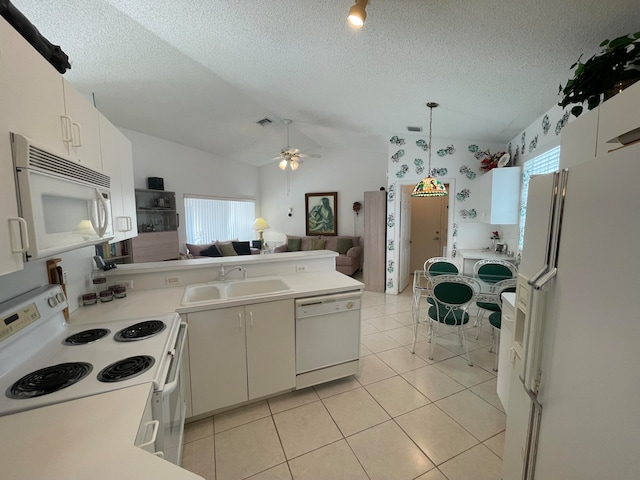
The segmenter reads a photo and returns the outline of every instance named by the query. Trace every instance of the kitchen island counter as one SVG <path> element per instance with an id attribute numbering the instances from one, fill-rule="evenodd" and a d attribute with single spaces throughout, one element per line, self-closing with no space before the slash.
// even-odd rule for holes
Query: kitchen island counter
<path id="1" fill-rule="evenodd" d="M 90 479 L 95 480 L 131 479 L 178 480 L 202 480 L 201 476 L 196 475 L 135 446 L 134 443 L 152 385 L 149 383 L 0 417 L 0 436 L 3 446 L 0 450 L 0 463 L 2 467 L 2 478 L 13 479 L 46 480 L 57 479 L 80 480 Z"/>

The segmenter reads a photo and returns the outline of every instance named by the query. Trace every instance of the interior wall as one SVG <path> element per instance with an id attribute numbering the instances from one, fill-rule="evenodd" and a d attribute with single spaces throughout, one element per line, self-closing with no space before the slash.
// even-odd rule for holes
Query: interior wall
<path id="1" fill-rule="evenodd" d="M 130 130 L 121 129 L 132 143 L 135 187 L 147 189 L 147 177 L 163 177 L 165 190 L 175 192 L 180 224 L 178 228 L 180 251 L 185 253 L 186 234 L 184 210 L 184 194 L 193 194 L 226 197 L 234 197 L 253 198 L 256 202 L 256 216 L 260 215 L 260 192 L 259 171 L 257 167 L 237 162 L 232 162 L 218 156 L 173 142 Z"/>
<path id="2" fill-rule="evenodd" d="M 332 148 L 323 148 L 313 152 L 321 154 L 322 158 L 306 158 L 296 171 L 288 173 L 279 169 L 276 161 L 260 168 L 260 184 L 262 215 L 271 227 L 263 233 L 267 243 L 278 244 L 284 242 L 286 234 L 297 235 L 305 235 L 305 193 L 338 192 L 337 213 L 339 235 L 363 235 L 363 209 L 356 215 L 353 210 L 353 203 L 357 201 L 363 204 L 364 192 L 376 190 L 386 185 L 386 152 L 375 153 L 355 150 Z M 292 208 L 292 215 L 288 216 L 288 209 Z M 289 189 L 287 185 L 287 175 L 289 175 Z"/>
<path id="3" fill-rule="evenodd" d="M 432 140 L 431 170 L 442 183 L 449 183 L 449 230 L 447 242 L 447 255 L 455 257 L 460 249 L 486 248 L 490 243 L 490 231 L 502 228 L 480 222 L 476 216 L 480 197 L 478 178 L 484 173 L 480 169 L 480 160 L 475 157 L 475 152 L 489 150 L 492 154 L 504 150 L 504 145 L 492 144 L 476 140 L 443 138 L 434 136 Z M 398 199 L 401 186 L 417 182 L 428 175 L 429 167 L 428 135 L 403 134 L 390 137 L 388 153 L 388 184 L 387 235 L 387 268 L 386 293 L 398 293 L 398 280 L 400 253 L 397 247 L 400 243 L 400 203 Z"/>

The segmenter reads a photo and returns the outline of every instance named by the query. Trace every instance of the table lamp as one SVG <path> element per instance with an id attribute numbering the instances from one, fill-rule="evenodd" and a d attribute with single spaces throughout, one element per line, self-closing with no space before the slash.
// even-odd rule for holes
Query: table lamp
<path id="1" fill-rule="evenodd" d="M 259 235 L 260 245 L 260 250 L 263 250 L 265 246 L 263 236 L 263 231 L 270 228 L 268 224 L 264 218 L 260 217 L 256 218 L 253 225 L 253 229 L 257 231 Z"/>

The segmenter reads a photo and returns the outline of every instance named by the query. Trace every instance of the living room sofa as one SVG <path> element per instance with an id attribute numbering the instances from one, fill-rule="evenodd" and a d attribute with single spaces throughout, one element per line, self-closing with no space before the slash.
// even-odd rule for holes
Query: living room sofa
<path id="1" fill-rule="evenodd" d="M 274 248 L 274 253 L 297 251 L 322 250 L 331 250 L 339 253 L 336 259 L 336 270 L 344 274 L 351 276 L 360 269 L 362 256 L 362 249 L 359 236 L 295 236 L 287 235 L 285 243 Z"/>
<path id="2" fill-rule="evenodd" d="M 229 241 L 217 241 L 205 244 L 194 244 L 186 243 L 186 247 L 187 251 L 186 258 L 197 258 L 216 257 L 255 254 L 260 254 L 260 249 L 256 248 L 250 247 L 250 242 L 243 242 L 235 240 Z"/>

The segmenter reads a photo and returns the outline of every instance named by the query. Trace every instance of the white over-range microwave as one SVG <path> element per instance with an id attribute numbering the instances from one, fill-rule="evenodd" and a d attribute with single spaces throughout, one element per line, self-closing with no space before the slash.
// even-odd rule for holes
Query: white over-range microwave
<path id="1" fill-rule="evenodd" d="M 12 229 L 12 247 L 14 252 L 23 252 L 27 260 L 47 257 L 59 253 L 103 242 L 114 238 L 111 214 L 110 177 L 71 160 L 49 152 L 26 137 L 11 132 L 12 153 L 15 169 L 16 185 L 18 196 L 19 218 L 15 219 L 16 228 Z"/>

